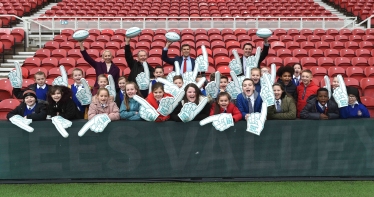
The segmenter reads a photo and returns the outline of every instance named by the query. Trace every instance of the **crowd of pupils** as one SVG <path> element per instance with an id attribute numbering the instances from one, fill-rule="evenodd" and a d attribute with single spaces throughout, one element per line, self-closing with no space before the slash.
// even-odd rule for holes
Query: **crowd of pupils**
<path id="1" fill-rule="evenodd" d="M 136 95 L 144 98 L 157 110 L 160 99 L 173 96 L 165 92 L 163 84 L 152 80 L 152 89 L 150 94 L 140 91 L 136 83 L 129 81 L 123 76 L 115 77 L 118 83 L 118 92 L 115 98 L 111 97 L 105 87 L 108 83 L 107 75 L 101 73 L 97 78 L 97 85 L 92 91 L 93 95 L 92 102 L 89 106 L 82 106 L 75 95 L 82 86 L 80 80 L 84 75 L 81 69 L 75 68 L 72 73 L 74 83 L 67 87 L 61 86 L 51 86 L 46 84 L 46 74 L 38 71 L 35 75 L 35 84 L 30 85 L 26 91 L 18 88 L 13 88 L 13 94 L 18 98 L 23 99 L 22 103 L 7 115 L 8 119 L 15 115 L 20 115 L 31 120 L 44 120 L 58 115 L 68 120 L 79 119 L 90 119 L 96 115 L 106 113 L 112 121 L 117 120 L 142 120 L 139 114 L 140 104 L 132 98 Z M 308 70 L 302 70 L 301 64 L 296 64 L 292 67 L 288 66 L 280 67 L 277 71 L 278 80 L 274 83 L 273 88 L 276 101 L 275 105 L 268 107 L 267 120 L 278 119 L 291 120 L 296 118 L 322 120 L 342 118 L 370 118 L 369 113 L 365 106 L 361 103 L 358 90 L 352 87 L 346 87 L 349 98 L 349 103 L 347 107 L 339 108 L 333 98 L 329 98 L 327 89 L 318 87 L 312 80 L 312 72 Z M 224 74 L 220 78 L 220 92 L 215 99 L 208 96 L 209 102 L 199 114 L 195 117 L 194 121 L 201 120 L 209 116 L 221 113 L 231 113 L 235 122 L 242 120 L 246 120 L 251 113 L 261 112 L 262 100 L 260 96 L 261 89 L 260 82 L 261 73 L 269 72 L 266 67 L 262 69 L 252 68 L 250 79 L 245 79 L 242 83 L 242 92 L 234 101 L 226 91 L 229 80 Z M 155 122 L 171 121 L 181 121 L 178 115 L 185 103 L 192 102 L 198 104 L 206 95 L 204 87 L 199 88 L 194 84 L 188 84 L 184 89 L 185 95 L 180 103 L 170 115 L 166 116 L 159 115 Z M 157 66 L 152 74 L 156 77 L 164 77 L 163 67 Z M 175 76 L 172 82 L 179 87 L 183 87 L 183 77 Z M 336 76 L 333 81 L 332 90 L 339 86 Z M 203 76 L 197 75 L 196 82 L 200 80 Z M 214 80 L 214 73 L 210 77 L 210 81 Z"/>

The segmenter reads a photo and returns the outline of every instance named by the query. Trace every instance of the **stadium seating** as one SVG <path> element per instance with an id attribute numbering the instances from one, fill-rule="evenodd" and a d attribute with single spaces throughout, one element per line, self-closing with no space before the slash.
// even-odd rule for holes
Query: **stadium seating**
<path id="1" fill-rule="evenodd" d="M 20 103 L 21 102 L 17 99 L 5 99 L 0 102 L 0 120 L 7 120 L 6 116 L 7 116 L 8 113 L 17 107 Z"/>

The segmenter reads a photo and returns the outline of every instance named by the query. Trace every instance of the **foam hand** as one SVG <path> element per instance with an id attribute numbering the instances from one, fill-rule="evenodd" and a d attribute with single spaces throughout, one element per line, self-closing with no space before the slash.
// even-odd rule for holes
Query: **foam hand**
<path id="1" fill-rule="evenodd" d="M 59 67 L 61 76 L 59 76 L 53 80 L 52 85 L 56 85 L 68 87 L 68 80 L 66 71 L 64 67 L 65 66 L 60 65 L 62 66 Z"/>
<path id="2" fill-rule="evenodd" d="M 237 77 L 234 71 L 230 71 L 230 74 L 232 78 L 232 81 L 227 85 L 226 90 L 230 95 L 232 99 L 236 99 L 238 95 L 242 92 L 242 90 Z"/>
<path id="3" fill-rule="evenodd" d="M 231 113 L 223 113 L 211 116 L 210 116 L 200 121 L 200 125 L 203 126 L 207 124 L 212 122 L 212 124 L 215 128 L 217 130 L 221 131 L 221 132 L 227 129 L 232 126 L 234 126 L 234 123 L 233 118 Z"/>
<path id="4" fill-rule="evenodd" d="M 215 73 L 215 80 L 208 83 L 206 87 L 205 88 L 207 95 L 208 95 L 213 98 L 216 98 L 220 90 L 219 88 L 220 82 L 220 73 L 221 72 L 217 71 Z"/>
<path id="5" fill-rule="evenodd" d="M 271 84 L 274 84 L 275 83 L 276 75 L 276 66 L 273 62 L 271 65 L 271 70 L 270 77 L 271 75 L 270 80 Z"/>
<path id="6" fill-rule="evenodd" d="M 234 54 L 234 58 L 229 64 L 229 66 L 232 72 L 233 70 L 237 76 L 238 75 L 242 74 L 242 66 L 241 61 L 236 49 L 232 50 L 232 52 L 233 56 Z"/>
<path id="7" fill-rule="evenodd" d="M 268 73 L 264 73 L 260 80 L 261 86 L 261 90 L 260 95 L 263 101 L 264 102 L 269 106 L 274 105 L 275 101 L 275 98 L 272 86 L 272 84 L 270 81 L 270 76 Z"/>
<path id="8" fill-rule="evenodd" d="M 165 79 L 161 78 L 157 78 L 156 81 L 164 84 L 164 86 L 165 92 L 170 94 L 174 96 L 172 97 L 177 97 L 182 91 L 183 93 L 183 88 L 180 88 L 174 84 Z"/>
<path id="9" fill-rule="evenodd" d="M 174 64 L 175 71 L 170 72 L 167 76 L 166 78 L 169 82 L 173 83 L 173 80 L 174 76 L 180 75 L 180 66 L 178 61 L 175 61 Z"/>
<path id="10" fill-rule="evenodd" d="M 140 117 L 145 120 L 148 121 L 155 121 L 159 115 L 155 108 L 154 107 L 148 103 L 145 99 L 142 98 L 137 95 L 136 95 L 132 98 L 135 100 L 140 104 L 139 113 Z"/>
<path id="11" fill-rule="evenodd" d="M 188 85 L 190 83 L 195 83 L 198 72 L 198 66 L 195 66 L 193 71 L 188 71 L 184 73 L 183 74 L 182 79 L 183 77 L 184 86 Z"/>
<path id="12" fill-rule="evenodd" d="M 344 81 L 341 75 L 337 75 L 337 76 L 339 83 L 339 87 L 335 88 L 334 93 L 333 91 L 333 96 L 335 100 L 338 105 L 339 108 L 348 106 L 348 95 L 346 90 L 346 86 Z"/>
<path id="13" fill-rule="evenodd" d="M 206 105 L 208 101 L 208 100 L 205 96 L 199 103 L 197 106 L 195 103 L 189 102 L 184 104 L 178 116 L 184 123 L 189 122 L 193 120 L 196 116 L 196 115 L 200 113 Z"/>
<path id="14" fill-rule="evenodd" d="M 161 115 L 166 116 L 172 113 L 173 111 L 179 103 L 182 100 L 185 93 L 184 91 L 180 91 L 178 95 L 175 97 L 166 97 L 161 99 L 159 105 L 158 109 L 157 110 Z"/>
<path id="15" fill-rule="evenodd" d="M 261 53 L 261 47 L 257 47 L 257 48 L 256 52 L 254 56 L 250 56 L 250 58 L 247 58 L 246 61 L 246 73 L 244 74 L 249 74 L 249 76 L 252 69 L 253 68 L 257 68 L 259 60 Z"/>
<path id="16" fill-rule="evenodd" d="M 202 72 L 206 72 L 208 69 L 209 64 L 207 50 L 206 52 L 206 48 L 203 44 L 201 47 L 202 51 L 202 55 L 198 56 L 195 61 L 195 67 L 197 67 L 198 71 Z"/>
<path id="17" fill-rule="evenodd" d="M 88 130 L 89 129 L 94 132 L 96 133 L 103 132 L 104 130 L 111 121 L 108 115 L 106 114 L 97 114 L 82 127 L 78 133 L 78 136 L 83 136 Z"/>
<path id="18" fill-rule="evenodd" d="M 32 123 L 32 119 L 26 119 L 23 117 L 19 115 L 15 115 L 13 116 L 9 119 L 11 122 L 11 123 L 28 132 L 33 132 L 34 130 L 34 128 L 33 128 L 28 125 Z"/>
<path id="19" fill-rule="evenodd" d="M 267 105 L 264 101 L 262 104 L 262 106 L 261 113 L 255 112 L 257 113 L 251 113 L 248 118 L 247 121 L 247 130 L 245 131 L 258 135 L 262 132 L 266 120 L 267 112 Z"/>
<path id="20" fill-rule="evenodd" d="M 110 96 L 113 96 L 113 98 L 116 98 L 116 94 L 115 83 L 113 78 L 112 75 L 108 75 L 109 86 L 108 84 L 105 88 L 108 89 Z"/>
<path id="21" fill-rule="evenodd" d="M 328 91 L 329 100 L 331 97 L 331 86 L 329 77 L 326 75 L 325 74 L 324 79 L 325 84 L 324 89 L 325 87 Z"/>
<path id="22" fill-rule="evenodd" d="M 20 66 L 18 62 L 16 61 L 14 62 L 15 70 L 10 71 L 8 74 L 9 79 L 13 88 L 22 88 L 23 79 L 22 78 L 22 71 Z"/>
<path id="23" fill-rule="evenodd" d="M 87 82 L 84 78 L 80 78 L 82 79 L 80 80 L 83 87 L 78 90 L 76 94 L 76 97 L 81 104 L 82 105 L 89 105 L 91 103 L 92 99 L 92 94 L 89 86 Z"/>
<path id="24" fill-rule="evenodd" d="M 143 66 L 144 72 L 139 73 L 136 78 L 136 81 L 138 85 L 140 90 L 144 90 L 148 89 L 150 81 L 150 75 L 148 65 L 146 62 L 143 62 Z"/>
<path id="25" fill-rule="evenodd" d="M 65 129 L 69 128 L 70 126 L 71 128 L 72 122 L 60 116 L 55 116 L 53 117 L 52 118 L 52 122 L 55 126 L 56 128 L 59 132 L 64 138 L 67 138 L 69 135 L 66 131 Z"/>

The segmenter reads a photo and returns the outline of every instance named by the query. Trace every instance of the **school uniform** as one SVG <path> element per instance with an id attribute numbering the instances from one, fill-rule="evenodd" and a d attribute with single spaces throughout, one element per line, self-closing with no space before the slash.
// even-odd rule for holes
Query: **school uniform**
<path id="1" fill-rule="evenodd" d="M 21 103 L 21 104 L 7 114 L 7 118 L 8 120 L 15 115 L 19 115 L 23 117 L 27 116 L 27 119 L 32 119 L 33 121 L 37 121 L 46 120 L 47 113 L 46 106 L 47 105 L 43 104 L 36 103 L 32 106 L 28 106 L 24 103 Z"/>
<path id="2" fill-rule="evenodd" d="M 199 121 L 204 119 L 208 117 L 210 114 L 211 105 L 208 102 L 201 111 L 196 115 L 192 121 Z M 178 115 L 181 111 L 185 102 L 182 100 L 170 115 L 172 120 L 176 121 L 177 122 L 182 122 Z M 206 97 L 200 96 L 199 99 L 199 103 Z"/>
<path id="3" fill-rule="evenodd" d="M 83 85 L 81 84 L 79 85 L 75 83 L 71 85 L 70 84 L 70 88 L 72 92 L 72 99 L 77 107 L 80 119 L 84 119 L 87 113 L 87 111 L 88 105 L 82 105 L 78 99 L 77 100 L 76 94 L 78 91 L 79 90 L 83 88 Z"/>
<path id="4" fill-rule="evenodd" d="M 159 106 L 159 101 L 158 101 L 154 98 L 154 94 L 152 93 L 150 93 L 146 99 L 146 100 L 153 108 L 157 110 Z M 161 122 L 166 121 L 170 119 L 170 115 L 165 116 L 161 115 L 158 111 L 159 115 L 155 121 L 156 122 Z M 168 97 L 173 97 L 173 96 L 167 93 L 164 93 L 163 98 Z"/>
<path id="5" fill-rule="evenodd" d="M 308 101 L 306 105 L 303 109 L 300 114 L 300 118 L 305 119 L 320 120 L 320 115 L 321 113 L 326 114 L 329 118 L 330 119 L 338 119 L 339 117 L 339 110 L 338 106 L 334 101 L 330 100 L 323 106 L 317 101 L 317 95 L 313 95 L 308 98 Z"/>
<path id="6" fill-rule="evenodd" d="M 52 117 L 57 116 L 57 114 L 65 119 L 71 120 L 80 118 L 77 107 L 75 103 L 71 97 L 72 96 L 72 92 L 68 87 L 62 86 L 62 95 L 61 99 L 57 102 L 54 101 L 50 95 L 48 95 L 47 101 L 48 99 L 47 115 L 51 116 Z"/>
<path id="7" fill-rule="evenodd" d="M 344 119 L 351 118 L 370 118 L 370 114 L 367 108 L 363 104 L 359 103 L 356 101 L 353 105 L 349 105 L 345 107 L 340 108 L 339 110 L 340 114 L 340 118 Z M 360 112 L 362 113 L 359 113 Z"/>
<path id="8" fill-rule="evenodd" d="M 125 91 L 119 90 L 116 95 L 115 101 L 116 105 L 120 108 L 124 100 L 125 94 L 126 94 Z"/>
<path id="9" fill-rule="evenodd" d="M 297 117 L 300 117 L 300 114 L 303 109 L 307 104 L 307 101 L 310 96 L 313 95 L 317 94 L 317 90 L 320 88 L 312 81 L 311 80 L 307 87 L 305 86 L 302 81 L 299 86 L 297 88 L 297 99 L 298 97 L 297 104 Z"/>
<path id="10" fill-rule="evenodd" d="M 221 107 L 220 106 L 220 110 L 219 114 L 222 113 L 231 113 L 233 118 L 234 122 L 237 122 L 241 120 L 242 119 L 242 115 L 238 108 L 231 102 L 230 102 L 226 109 L 225 109 Z M 216 115 L 215 112 L 216 101 L 212 106 L 210 110 L 210 116 L 215 115 Z"/>
<path id="11" fill-rule="evenodd" d="M 267 110 L 267 119 L 272 120 L 270 119 L 281 120 L 291 120 L 296 119 L 296 114 L 297 110 L 296 109 L 296 105 L 294 99 L 290 96 L 286 94 L 285 93 L 284 97 L 279 99 L 280 100 L 275 100 L 275 105 L 269 106 Z"/>
<path id="12" fill-rule="evenodd" d="M 108 99 L 107 103 L 103 104 L 100 103 L 96 96 L 94 96 L 91 103 L 89 107 L 88 114 L 88 120 L 92 119 L 95 116 L 99 114 L 107 114 L 109 117 L 111 121 L 120 120 L 119 109 L 114 101 L 110 99 Z"/>
<path id="13" fill-rule="evenodd" d="M 47 84 L 45 84 L 42 86 L 40 86 L 36 83 L 30 85 L 25 89 L 17 88 L 13 88 L 12 92 L 15 97 L 19 99 L 22 99 L 23 97 L 23 93 L 28 90 L 30 90 L 34 91 L 38 99 L 38 102 L 41 103 L 46 104 L 48 91 L 49 90 L 51 86 Z"/>
<path id="14" fill-rule="evenodd" d="M 262 100 L 258 92 L 257 91 L 253 91 L 255 92 L 248 98 L 244 93 L 238 95 L 236 100 L 236 104 L 238 108 L 241 113 L 243 121 L 244 119 L 245 121 L 245 116 L 248 114 L 258 112 L 260 113 L 261 112 L 262 104 Z M 251 105 L 248 104 L 251 103 Z"/>

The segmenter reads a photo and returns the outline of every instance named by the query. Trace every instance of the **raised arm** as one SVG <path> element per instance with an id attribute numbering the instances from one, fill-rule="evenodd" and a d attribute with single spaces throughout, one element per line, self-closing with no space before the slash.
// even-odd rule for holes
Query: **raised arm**
<path id="1" fill-rule="evenodd" d="M 91 66 L 96 69 L 97 64 L 96 64 L 97 62 L 91 58 L 85 49 L 83 45 L 83 42 L 79 42 L 80 47 L 80 51 L 85 61 L 91 65 L 89 66 Z"/>
<path id="2" fill-rule="evenodd" d="M 127 38 L 126 36 L 125 41 L 126 43 L 124 49 L 125 53 L 125 57 L 127 64 L 130 69 L 131 70 L 132 70 L 134 62 L 133 56 L 130 46 L 130 38 Z"/>
<path id="3" fill-rule="evenodd" d="M 269 51 L 270 45 L 271 44 L 269 44 L 267 39 L 264 39 L 264 44 L 260 57 L 258 62 L 258 66 L 256 67 L 260 68 L 261 63 L 267 56 Z"/>
<path id="4" fill-rule="evenodd" d="M 168 40 L 163 50 L 162 51 L 162 60 L 167 63 L 171 65 L 174 65 L 174 63 L 176 60 L 176 58 L 169 58 L 167 55 L 169 46 L 173 43 L 169 41 Z"/>

